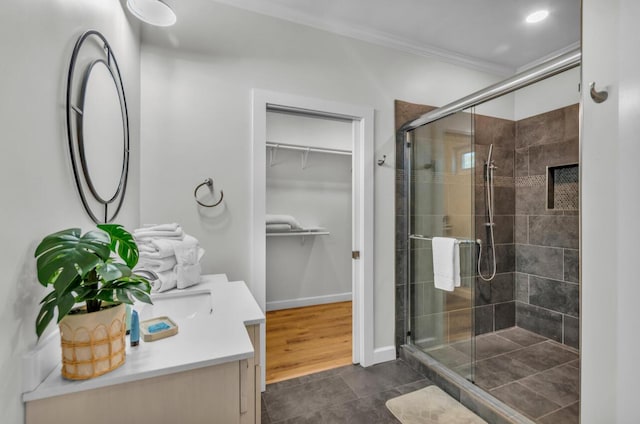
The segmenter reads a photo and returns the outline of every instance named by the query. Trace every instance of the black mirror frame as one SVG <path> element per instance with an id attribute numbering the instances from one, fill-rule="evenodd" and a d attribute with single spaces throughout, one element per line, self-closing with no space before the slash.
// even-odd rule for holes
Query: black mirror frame
<path id="1" fill-rule="evenodd" d="M 83 33 L 76 42 L 71 59 L 67 80 L 66 101 L 66 122 L 69 150 L 75 182 L 84 208 L 92 220 L 96 223 L 105 223 L 112 222 L 118 214 L 122 206 L 125 196 L 128 177 L 129 159 L 129 125 L 126 99 L 120 71 L 111 47 L 105 37 L 99 32 L 95 30 L 90 30 Z M 109 199 L 103 199 L 97 192 L 91 179 L 85 155 L 83 128 L 83 107 L 85 102 L 86 88 L 92 69 L 98 63 L 103 63 L 109 71 L 117 88 L 122 116 L 124 150 L 119 184 L 115 194 Z M 83 71 L 80 99 L 81 105 L 73 104 L 74 95 L 76 90 L 74 86 L 74 77 L 79 54 L 85 42 L 93 37 L 102 44 L 106 57 L 93 59 Z M 93 210 L 87 199 L 89 194 L 105 209 L 98 212 Z"/>

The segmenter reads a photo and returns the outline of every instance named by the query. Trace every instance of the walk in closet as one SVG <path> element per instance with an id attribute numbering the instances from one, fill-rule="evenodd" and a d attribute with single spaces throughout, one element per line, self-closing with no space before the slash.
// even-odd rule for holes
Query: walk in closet
<path id="1" fill-rule="evenodd" d="M 320 370 L 351 363 L 352 329 L 351 311 L 352 289 L 352 146 L 353 134 L 351 121 L 269 110 L 267 118 L 266 173 L 266 291 L 267 327 L 267 383 Z M 297 355 L 305 358 L 303 365 Z"/>

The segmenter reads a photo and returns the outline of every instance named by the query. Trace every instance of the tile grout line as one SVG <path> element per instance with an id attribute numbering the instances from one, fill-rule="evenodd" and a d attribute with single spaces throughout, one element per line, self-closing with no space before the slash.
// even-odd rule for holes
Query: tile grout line
<path id="1" fill-rule="evenodd" d="M 538 420 L 545 418 L 551 415 L 552 414 L 557 412 L 562 409 L 568 408 L 576 404 L 580 403 L 580 400 L 577 401 L 572 403 L 559 409 L 548 413 L 538 418 Z"/>
<path id="2" fill-rule="evenodd" d="M 542 416 L 537 418 L 538 419 L 551 414 L 574 404 L 575 402 L 563 406 L 539 392 L 522 383 L 522 381 L 542 374 L 564 366 L 568 366 L 573 368 L 574 367 L 568 364 L 576 360 L 572 358 L 572 360 L 559 364 L 547 369 L 538 371 L 532 374 L 503 384 L 490 389 L 484 389 L 491 393 L 494 390 L 504 387 L 510 384 L 517 383 L 528 390 L 551 402 L 559 407 Z M 516 352 L 529 347 L 543 343 L 550 342 L 554 343 L 550 338 L 541 342 L 535 343 L 531 345 L 523 347 L 522 349 L 518 349 L 508 352 L 483 359 L 482 361 L 496 358 Z M 513 360 L 526 366 L 528 366 L 527 364 L 516 359 Z M 500 336 L 504 339 L 508 340 L 510 339 Z"/>

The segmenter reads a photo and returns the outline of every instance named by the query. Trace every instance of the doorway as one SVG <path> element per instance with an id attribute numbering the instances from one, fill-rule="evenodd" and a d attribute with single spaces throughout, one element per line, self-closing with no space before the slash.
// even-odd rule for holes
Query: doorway
<path id="1" fill-rule="evenodd" d="M 266 380 L 267 384 L 318 372 L 352 363 L 352 226 L 353 218 L 352 161 L 353 133 L 351 119 L 321 116 L 313 114 L 285 111 L 267 107 L 266 220 Z"/>
<path id="2" fill-rule="evenodd" d="M 347 121 L 351 128 L 352 221 L 351 226 L 351 248 L 357 258 L 351 259 L 352 327 L 352 347 L 351 363 L 367 366 L 373 364 L 374 351 L 373 304 L 373 148 L 373 109 L 335 102 L 261 90 L 253 90 L 253 216 L 252 279 L 250 286 L 260 306 L 267 312 L 267 237 L 266 233 L 267 203 L 267 169 L 272 159 L 268 148 L 267 127 L 267 114 L 271 112 L 295 114 L 311 117 Z M 300 168 L 314 159 L 309 148 L 297 152 Z M 266 350 L 263 346 L 261 367 L 263 391 L 265 386 Z M 266 326 L 261 326 L 262 339 L 266 341 Z M 282 150 L 276 154 L 275 161 L 282 157 Z M 309 243 L 308 238 L 317 236 L 305 235 L 305 243 Z"/>

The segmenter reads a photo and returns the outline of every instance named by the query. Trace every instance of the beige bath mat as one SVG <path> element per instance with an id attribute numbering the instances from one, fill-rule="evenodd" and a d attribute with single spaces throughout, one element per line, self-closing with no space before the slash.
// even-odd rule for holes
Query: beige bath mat
<path id="1" fill-rule="evenodd" d="M 386 402 L 387 407 L 402 424 L 486 424 L 486 422 L 474 414 L 457 401 L 436 386 L 431 386 L 391 399 Z"/>

